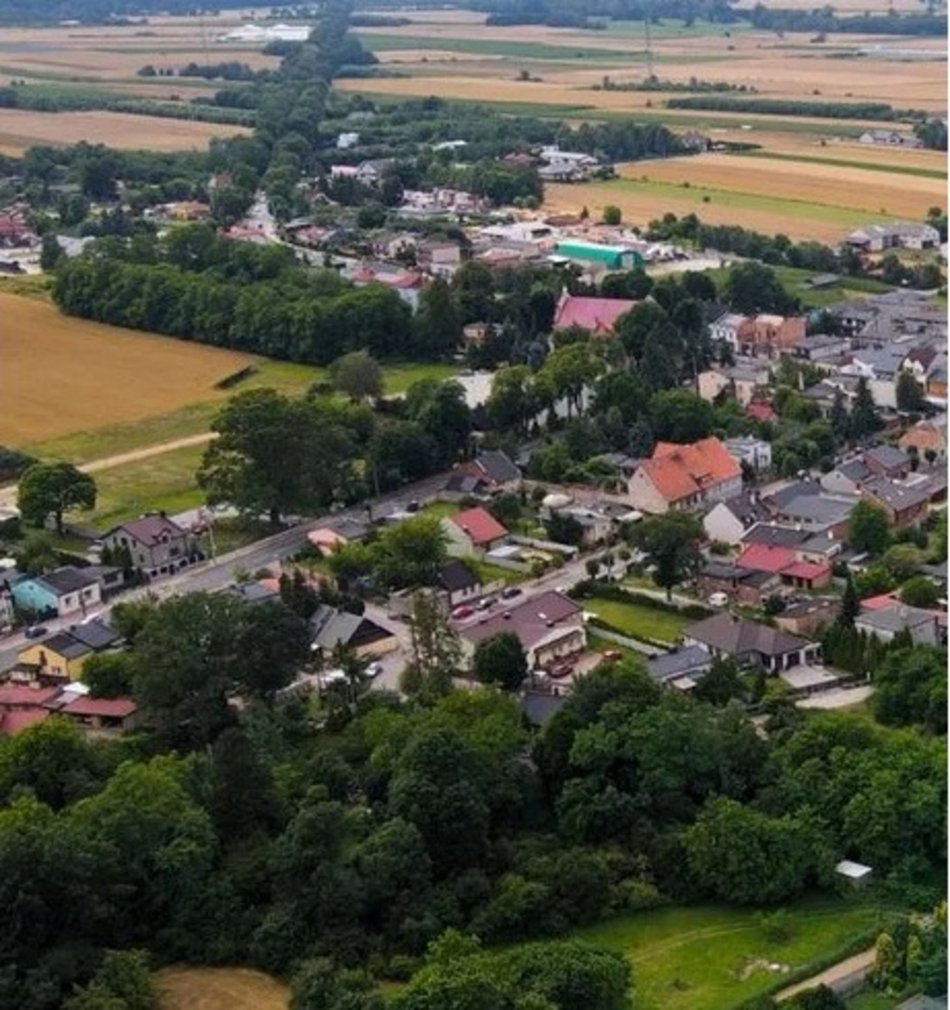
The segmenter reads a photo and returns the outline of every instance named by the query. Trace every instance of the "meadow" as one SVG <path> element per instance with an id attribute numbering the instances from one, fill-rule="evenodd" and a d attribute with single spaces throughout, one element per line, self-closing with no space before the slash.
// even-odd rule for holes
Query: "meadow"
<path id="1" fill-rule="evenodd" d="M 253 970 L 240 968 L 217 968 L 171 967 L 158 971 L 155 977 L 161 995 L 160 1010 L 287 1010 L 289 1003 L 289 989 L 276 979 Z"/>
<path id="2" fill-rule="evenodd" d="M 595 596 L 583 600 L 584 609 L 595 614 L 618 631 L 636 637 L 673 643 L 679 638 L 683 628 L 690 621 L 679 614 L 632 602 L 603 599 Z"/>

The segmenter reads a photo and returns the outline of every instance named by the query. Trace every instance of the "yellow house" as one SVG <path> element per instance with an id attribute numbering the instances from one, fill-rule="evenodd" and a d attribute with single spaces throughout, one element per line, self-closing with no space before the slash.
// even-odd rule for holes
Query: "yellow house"
<path id="1" fill-rule="evenodd" d="M 96 653 L 113 648 L 122 642 L 120 636 L 101 620 L 93 620 L 58 633 L 25 648 L 18 654 L 18 663 L 36 669 L 40 673 L 48 676 L 67 677 L 72 680 L 80 679 L 82 667 L 88 657 Z"/>

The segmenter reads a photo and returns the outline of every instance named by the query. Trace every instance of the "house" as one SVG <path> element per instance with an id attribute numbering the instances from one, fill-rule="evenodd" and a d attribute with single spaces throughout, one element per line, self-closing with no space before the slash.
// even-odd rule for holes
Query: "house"
<path id="1" fill-rule="evenodd" d="M 819 656 L 820 646 L 766 625 L 736 617 L 728 613 L 719 613 L 683 628 L 684 644 L 703 646 L 712 656 L 726 656 L 745 664 L 764 667 L 771 674 L 809 663 Z"/>
<path id="2" fill-rule="evenodd" d="M 628 299 L 568 295 L 565 291 L 561 296 L 556 309 L 553 327 L 555 331 L 578 327 L 585 329 L 598 336 L 608 336 L 612 334 L 617 320 L 636 306 L 639 302 Z"/>
<path id="3" fill-rule="evenodd" d="M 778 418 L 778 414 L 770 404 L 761 400 L 754 400 L 747 405 L 745 409 L 745 415 L 755 421 L 770 424 L 777 422 Z"/>
<path id="4" fill-rule="evenodd" d="M 310 545 L 323 556 L 327 556 L 342 547 L 365 540 L 372 528 L 369 524 L 358 519 L 348 517 L 340 519 L 334 519 L 325 525 L 309 532 L 306 537 Z"/>
<path id="5" fill-rule="evenodd" d="M 866 482 L 862 488 L 862 496 L 881 507 L 887 514 L 891 524 L 899 529 L 918 525 L 926 518 L 929 503 L 933 495 L 933 489 L 929 480 L 922 476 L 918 481 L 898 483 L 883 477 L 877 477 Z"/>
<path id="6" fill-rule="evenodd" d="M 362 184 L 370 186 L 378 186 L 384 177 L 395 165 L 395 159 L 389 158 L 367 160 L 359 163 L 354 177 Z"/>
<path id="7" fill-rule="evenodd" d="M 138 519 L 121 524 L 110 530 L 103 538 L 104 546 L 109 548 L 114 558 L 127 553 L 130 561 L 130 566 L 149 578 L 171 574 L 201 559 L 194 537 L 162 512 L 145 514 Z"/>
<path id="8" fill-rule="evenodd" d="M 396 267 L 383 264 L 372 266 L 364 266 L 349 277 L 355 287 L 364 287 L 370 284 L 381 284 L 395 292 L 414 312 L 418 310 L 421 296 L 426 280 L 422 274 L 406 270 L 400 266 Z"/>
<path id="9" fill-rule="evenodd" d="M 770 522 L 759 522 L 742 535 L 742 543 L 747 544 L 754 543 L 798 547 L 811 539 L 814 534 L 808 531 Z"/>
<path id="10" fill-rule="evenodd" d="M 756 473 L 766 472 L 771 469 L 772 461 L 771 446 L 769 442 L 750 436 L 740 436 L 725 440 L 724 444 L 727 451 L 740 465 L 744 462 Z"/>
<path id="11" fill-rule="evenodd" d="M 337 149 L 345 150 L 355 146 L 359 143 L 360 135 L 358 132 L 347 131 L 349 132 L 341 132 L 336 139 L 336 145 Z"/>
<path id="12" fill-rule="evenodd" d="M 865 378 L 875 403 L 879 407 L 893 410 L 897 410 L 896 390 L 898 377 L 907 358 L 907 348 L 899 344 L 891 343 L 882 347 L 861 349 L 854 352 L 851 364 L 842 367 L 841 375 L 852 375 Z"/>
<path id="13" fill-rule="evenodd" d="M 762 499 L 771 512 L 773 520 L 781 524 L 797 527 L 810 535 L 831 529 L 836 537 L 844 536 L 855 501 L 853 497 L 826 493 L 818 483 L 800 482 L 780 492 Z"/>
<path id="14" fill-rule="evenodd" d="M 778 354 L 790 352 L 804 340 L 806 332 L 806 320 L 804 316 L 788 317 L 772 314 L 760 314 L 754 317 L 747 318 L 738 326 L 736 351 L 743 355 L 772 358 Z"/>
<path id="15" fill-rule="evenodd" d="M 862 608 L 862 612 L 855 619 L 854 628 L 889 643 L 898 633 L 908 632 L 915 645 L 937 645 L 939 640 L 938 619 L 938 612 L 908 606 L 895 601 L 891 605 L 877 609 Z"/>
<path id="16" fill-rule="evenodd" d="M 478 598 L 482 593 L 482 587 L 481 580 L 471 567 L 460 560 L 450 560 L 437 573 L 436 584 L 444 603 L 449 610 Z"/>
<path id="17" fill-rule="evenodd" d="M 892 479 L 902 479 L 907 477 L 910 472 L 910 459 L 902 450 L 889 445 L 882 445 L 869 448 L 864 453 L 864 461 L 871 473 L 877 476 Z"/>
<path id="18" fill-rule="evenodd" d="M 309 620 L 311 651 L 329 655 L 338 647 L 350 648 L 360 657 L 380 655 L 398 648 L 398 639 L 390 630 L 363 615 L 351 613 L 326 604 L 320 604 Z"/>
<path id="19" fill-rule="evenodd" d="M 697 593 L 708 600 L 715 594 L 724 593 L 731 602 L 750 607 L 760 607 L 767 598 L 779 590 L 781 583 L 779 576 L 773 573 L 744 568 L 732 562 L 717 560 L 711 560 L 699 571 L 696 582 Z"/>
<path id="20" fill-rule="evenodd" d="M 581 607 L 567 596 L 553 589 L 528 598 L 512 607 L 464 626 L 459 632 L 464 651 L 470 660 L 478 643 L 504 632 L 511 632 L 517 636 L 525 653 L 529 669 L 543 668 L 546 664 L 582 651 L 586 644 L 586 631 Z"/>
<path id="21" fill-rule="evenodd" d="M 253 604 L 280 601 L 280 583 L 278 579 L 270 578 L 235 583 L 227 587 L 224 592 L 246 603 Z"/>
<path id="22" fill-rule="evenodd" d="M 696 685 L 711 670 L 713 658 L 707 650 L 698 646 L 688 646 L 663 655 L 652 657 L 646 661 L 647 673 L 654 681 L 668 687 L 687 692 L 691 691 Z"/>
<path id="23" fill-rule="evenodd" d="M 738 350 L 740 329 L 746 321 L 747 316 L 727 311 L 711 322 L 708 327 L 708 335 L 713 342 L 719 341 L 728 344 L 735 354 Z"/>
<path id="24" fill-rule="evenodd" d="M 113 735 L 130 731 L 137 727 L 139 719 L 139 709 L 135 700 L 129 697 L 103 698 L 96 698 L 85 695 L 80 695 L 56 710 L 57 714 L 69 719 L 90 735 Z"/>
<path id="25" fill-rule="evenodd" d="M 842 462 L 819 478 L 820 487 L 833 494 L 844 494 L 857 495 L 865 481 L 871 479 L 873 475 L 871 470 L 862 458 L 856 457 Z"/>
<path id="26" fill-rule="evenodd" d="M 768 518 L 768 512 L 755 493 L 742 493 L 725 501 L 716 503 L 702 520 L 705 533 L 710 541 L 734 545 L 739 543 L 744 533 L 757 522 L 761 522 Z"/>
<path id="27" fill-rule="evenodd" d="M 492 493 L 517 490 L 522 480 L 522 472 L 502 450 L 484 451 L 472 460 L 460 465 L 456 470 L 479 482 L 488 492 Z"/>
<path id="28" fill-rule="evenodd" d="M 793 357 L 810 362 L 822 370 L 831 372 L 850 361 L 850 343 L 847 338 L 822 333 L 806 334 L 803 341 L 793 348 L 792 353 Z"/>
<path id="29" fill-rule="evenodd" d="M 909 452 L 912 448 L 917 450 L 919 458 L 926 458 L 928 452 L 935 454 L 935 458 L 942 460 L 946 458 L 947 436 L 946 414 L 939 418 L 920 421 L 902 435 L 898 441 L 899 448 Z"/>
<path id="30" fill-rule="evenodd" d="M 708 402 L 717 402 L 726 397 L 733 398 L 740 407 L 747 408 L 767 389 L 769 382 L 769 373 L 767 368 L 750 359 L 742 359 L 733 366 L 716 366 L 700 373 L 697 378 L 697 392 L 700 397 Z"/>
<path id="31" fill-rule="evenodd" d="M 816 638 L 824 628 L 835 621 L 840 611 L 840 600 L 834 597 L 805 598 L 787 603 L 785 609 L 773 618 L 778 628 L 791 634 L 809 638 Z"/>
<path id="32" fill-rule="evenodd" d="M 653 514 L 661 514 L 671 510 L 683 510 L 699 507 L 710 502 L 724 501 L 734 497 L 742 490 L 741 468 L 718 438 L 709 437 L 690 444 L 658 443 L 653 452 L 652 458 L 641 463 L 628 482 L 628 498 L 635 509 Z"/>
<path id="33" fill-rule="evenodd" d="M 930 401 L 941 406 L 946 406 L 947 396 L 947 377 L 948 359 L 946 353 L 941 353 L 936 356 L 928 367 L 925 377 L 925 389 L 926 395 Z"/>
<path id="34" fill-rule="evenodd" d="M 602 512 L 589 508 L 578 506 L 569 506 L 552 510 L 559 515 L 567 517 L 578 523 L 582 530 L 581 547 L 592 547 L 605 543 L 614 534 L 614 522 L 610 516 Z"/>
<path id="35" fill-rule="evenodd" d="M 16 608 L 40 617 L 53 616 L 64 617 L 74 613 L 83 613 L 102 602 L 101 588 L 96 574 L 71 566 L 66 566 L 44 575 L 21 577 L 10 586 Z"/>
<path id="36" fill-rule="evenodd" d="M 138 709 L 136 703 L 130 698 L 99 699 L 89 697 L 87 688 L 80 684 L 42 686 L 34 682 L 29 684 L 8 681 L 0 685 L 0 734 L 7 736 L 14 735 L 54 715 L 69 719 L 91 735 L 121 732 L 134 728 Z"/>
<path id="37" fill-rule="evenodd" d="M 459 556 L 482 554 L 502 544 L 508 536 L 508 530 L 485 509 L 481 507 L 473 507 L 442 519 L 442 528 L 448 538 L 448 551 L 450 555 Z"/>
<path id="38" fill-rule="evenodd" d="M 873 128 L 862 133 L 858 138 L 860 143 L 880 146 L 903 147 L 922 147 L 922 141 L 911 133 L 903 133 L 893 129 Z"/>
<path id="39" fill-rule="evenodd" d="M 746 546 L 736 561 L 739 567 L 777 575 L 783 585 L 795 588 L 813 590 L 823 588 L 830 583 L 832 575 L 831 565 L 802 560 L 792 547 L 753 543 Z"/>
<path id="40" fill-rule="evenodd" d="M 29 684 L 6 681 L 0 685 L 0 735 L 13 736 L 47 719 L 51 713 L 48 704 L 59 696 L 61 688 L 57 686 L 45 686 L 34 682 Z"/>
<path id="41" fill-rule="evenodd" d="M 877 224 L 856 230 L 847 236 L 845 243 L 860 252 L 868 253 L 881 252 L 889 249 L 900 248 L 919 250 L 938 248 L 940 244 L 940 234 L 938 230 L 927 224 L 911 222 L 899 222 L 891 224 Z"/>
<path id="42" fill-rule="evenodd" d="M 30 671 L 41 677 L 79 679 L 84 663 L 91 655 L 115 650 L 122 645 L 122 637 L 101 619 L 94 619 L 54 634 L 39 642 L 31 643 L 18 653 L 17 665 Z"/>

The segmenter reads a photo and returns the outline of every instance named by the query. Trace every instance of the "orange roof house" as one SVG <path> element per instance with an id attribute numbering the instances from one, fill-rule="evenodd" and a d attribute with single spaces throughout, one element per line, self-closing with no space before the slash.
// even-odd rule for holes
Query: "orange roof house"
<path id="1" fill-rule="evenodd" d="M 485 509 L 481 507 L 474 507 L 443 519 L 442 528 L 447 537 L 449 553 L 455 555 L 465 555 L 487 551 L 503 542 L 508 535 L 508 530 Z"/>
<path id="2" fill-rule="evenodd" d="M 671 510 L 685 510 L 698 507 L 707 503 L 727 500 L 740 493 L 742 484 L 741 467 L 718 438 L 709 437 L 690 444 L 658 443 L 651 459 L 644 461 L 631 476 L 628 485 L 628 496 L 634 508 L 648 513 L 661 514 Z"/>
<path id="3" fill-rule="evenodd" d="M 618 319 L 637 305 L 637 301 L 627 299 L 569 295 L 565 293 L 560 299 L 557 307 L 553 326 L 554 330 L 564 330 L 575 326 L 580 327 L 600 336 L 610 336 Z"/>

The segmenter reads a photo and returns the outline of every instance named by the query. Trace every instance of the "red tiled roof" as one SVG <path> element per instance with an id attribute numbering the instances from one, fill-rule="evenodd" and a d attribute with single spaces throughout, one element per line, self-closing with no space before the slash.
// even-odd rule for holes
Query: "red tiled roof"
<path id="1" fill-rule="evenodd" d="M 781 571 L 781 574 L 800 579 L 810 581 L 820 578 L 828 574 L 829 570 L 828 566 L 822 565 L 817 563 L 804 561 L 797 561 Z"/>
<path id="2" fill-rule="evenodd" d="M 64 706 L 61 711 L 66 715 L 86 717 L 117 718 L 126 718 L 136 712 L 138 707 L 134 699 L 121 697 L 110 699 L 82 696 Z"/>
<path id="3" fill-rule="evenodd" d="M 638 302 L 633 300 L 569 295 L 562 298 L 558 306 L 554 322 L 554 330 L 578 326 L 593 332 L 611 333 L 618 318 L 636 306 Z"/>
<path id="4" fill-rule="evenodd" d="M 507 535 L 507 529 L 502 525 L 485 509 L 480 507 L 475 507 L 458 513 L 450 517 L 451 521 L 466 533 L 474 545 L 479 546 L 490 543 Z"/>
<path id="5" fill-rule="evenodd" d="M 50 702 L 60 691 L 60 687 L 33 687 L 27 684 L 21 684 L 10 682 L 0 684 L 0 709 L 25 708 L 36 706 L 42 706 Z"/>
<path id="6" fill-rule="evenodd" d="M 747 416 L 761 422 L 773 422 L 777 420 L 777 415 L 773 408 L 768 404 L 759 402 L 753 402 L 747 406 L 745 412 Z"/>
<path id="7" fill-rule="evenodd" d="M 794 550 L 788 547 L 771 545 L 762 543 L 752 543 L 747 546 L 737 559 L 736 564 L 743 568 L 775 574 L 785 571 L 795 564 L 796 558 Z"/>
<path id="8" fill-rule="evenodd" d="M 741 475 L 740 465 L 729 454 L 724 445 L 714 436 L 689 445 L 663 442 L 658 443 L 651 458 L 640 465 L 643 471 L 663 497 L 670 503 L 697 494 L 701 491 Z"/>
<path id="9" fill-rule="evenodd" d="M 869 597 L 861 601 L 861 607 L 866 610 L 873 611 L 886 609 L 894 604 L 897 599 L 897 592 L 892 592 Z"/>
<path id="10" fill-rule="evenodd" d="M 20 732 L 47 719 L 51 713 L 46 709 L 39 706 L 32 708 L 6 712 L 0 716 L 0 734 L 7 735 L 15 735 Z"/>

